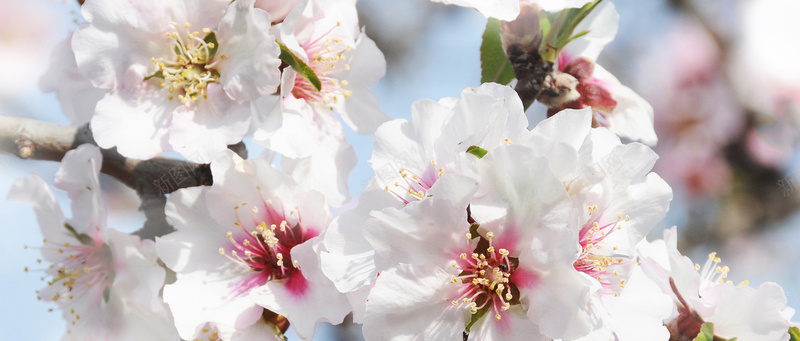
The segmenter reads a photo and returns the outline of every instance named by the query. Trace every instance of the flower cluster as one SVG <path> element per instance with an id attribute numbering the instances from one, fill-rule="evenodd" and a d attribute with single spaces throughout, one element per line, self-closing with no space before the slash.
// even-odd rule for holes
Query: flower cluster
<path id="1" fill-rule="evenodd" d="M 367 88 L 375 85 L 385 72 L 385 59 L 373 41 L 359 28 L 354 0 L 328 1 L 206 0 L 137 1 L 115 0 L 111 2 L 89 0 L 80 8 L 84 23 L 56 49 L 50 71 L 41 83 L 43 90 L 56 92 L 68 117 L 75 125 L 89 122 L 97 144 L 103 148 L 115 147 L 124 156 L 147 160 L 164 152 L 177 152 L 191 161 L 209 163 L 219 152 L 249 136 L 270 150 L 283 156 L 283 166 L 296 180 L 322 191 L 332 204 L 340 205 L 349 199 L 347 178 L 356 160 L 352 148 L 345 140 L 341 124 L 332 111 L 338 112 L 346 123 L 359 133 L 370 134 L 387 119 L 379 110 L 377 99 Z"/>
<path id="2" fill-rule="evenodd" d="M 72 218 L 66 219 L 44 179 L 32 174 L 16 182 L 8 197 L 34 206 L 44 238 L 41 249 L 48 281 L 37 297 L 57 304 L 69 325 L 64 340 L 283 340 L 290 325 L 302 340 L 313 340 L 318 322 L 339 324 L 351 313 L 367 340 L 700 340 L 789 340 L 793 313 L 780 286 L 766 282 L 757 289 L 726 281 L 729 270 L 713 252 L 704 266 L 696 265 L 677 251 L 676 227 L 665 231 L 663 240 L 649 242 L 644 238 L 666 215 L 673 197 L 672 187 L 652 170 L 656 162 L 653 107 L 594 61 L 617 32 L 618 13 L 610 2 L 582 0 L 437 1 L 472 7 L 490 17 L 506 20 L 499 32 L 504 58 L 516 72 L 516 88 L 492 82 L 465 89 L 458 98 L 415 101 L 409 119 L 387 120 L 370 90 L 386 72 L 385 58 L 359 25 L 354 0 L 88 0 L 82 3 L 83 23 L 55 51 L 49 77 L 40 82 L 44 89 L 57 92 L 65 113 L 75 125 L 88 122 L 98 146 L 133 158 L 150 159 L 164 152 L 177 152 L 191 161 L 209 163 L 212 185 L 178 189 L 167 196 L 163 213 L 174 230 L 147 241 L 106 227 L 107 214 L 98 177 L 106 150 L 85 144 L 65 154 L 54 184 L 72 200 Z M 371 163 L 375 175 L 354 205 L 334 216 L 329 206 L 341 206 L 349 200 L 347 177 L 357 158 L 345 139 L 342 122 L 357 133 L 375 136 Z M 533 90 L 549 117 L 530 128 L 522 92 Z M 227 149 L 247 137 L 266 148 L 260 157 L 247 159 Z M 538 58 L 524 78 L 521 69 L 520 48 Z"/>

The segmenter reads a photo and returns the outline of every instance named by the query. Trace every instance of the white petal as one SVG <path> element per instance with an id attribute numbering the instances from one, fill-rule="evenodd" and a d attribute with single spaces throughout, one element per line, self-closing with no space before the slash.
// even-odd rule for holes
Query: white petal
<path id="1" fill-rule="evenodd" d="M 450 284 L 451 275 L 439 268 L 430 266 L 416 267 L 403 265 L 398 268 L 382 272 L 368 297 L 363 332 L 367 340 L 461 340 L 464 328 L 469 318 L 468 310 L 455 308 L 450 302 L 456 295 L 457 285 Z"/>
<path id="2" fill-rule="evenodd" d="M 274 92 L 280 82 L 280 72 L 278 68 L 282 62 L 278 59 L 280 50 L 273 36 L 269 35 L 270 17 L 268 13 L 262 10 L 253 8 L 254 0 L 247 0 L 232 3 L 229 7 L 216 32 L 220 47 L 217 53 L 227 57 L 218 64 L 221 77 L 226 93 L 236 100 L 253 100 L 262 95 L 267 95 Z"/>
<path id="3" fill-rule="evenodd" d="M 171 116 L 176 104 L 169 101 L 164 94 L 150 91 L 144 93 L 140 96 L 131 93 L 117 92 L 111 92 L 98 102 L 95 116 L 91 119 L 91 128 L 95 139 L 99 147 L 106 149 L 116 146 L 119 153 L 128 157 L 143 159 L 149 159 L 170 148 L 167 142 L 167 129 L 171 120 Z"/>
<path id="4" fill-rule="evenodd" d="M 608 83 L 612 98 L 618 103 L 614 110 L 607 118 L 609 125 L 609 129 L 622 137 L 640 141 L 648 145 L 654 145 L 658 142 L 654 128 L 654 109 L 648 102 L 629 88 L 623 85 L 611 74 L 603 68 L 599 64 L 595 64 L 593 77 Z"/>
<path id="5" fill-rule="evenodd" d="M 163 290 L 164 300 L 169 305 L 175 320 L 175 324 L 181 337 L 188 340 L 199 331 L 207 322 L 211 322 L 240 329 L 248 327 L 261 317 L 263 309 L 252 302 L 245 293 L 235 294 L 235 289 L 250 270 L 240 268 L 239 275 L 234 272 L 222 277 L 218 272 L 210 273 L 203 271 L 197 271 L 180 275 L 175 283 L 165 286 Z"/>
<path id="6" fill-rule="evenodd" d="M 474 8 L 487 17 L 492 17 L 506 21 L 512 21 L 520 14 L 520 0 L 494 0 L 490 1 L 482 0 L 432 0 L 435 2 L 439 2 L 447 4 L 452 4 L 461 6 Z"/>
<path id="7" fill-rule="evenodd" d="M 731 284 L 720 284 L 712 286 L 702 292 L 703 299 L 715 303 L 714 313 L 710 315 L 703 315 L 704 320 L 714 324 L 714 334 L 727 339 L 735 337 L 739 340 L 746 341 L 769 340 L 790 340 L 787 331 L 789 325 L 781 312 L 786 306 L 787 300 L 782 288 L 777 284 L 770 282 L 765 282 L 757 290 L 747 286 L 735 286 Z"/>
<path id="8" fill-rule="evenodd" d="M 169 142 L 174 150 L 180 153 L 189 160 L 204 163 L 208 163 L 229 145 L 239 142 L 247 131 L 251 114 L 249 105 L 232 101 L 224 94 L 218 85 L 213 84 L 208 87 L 209 94 L 208 99 L 200 99 L 196 102 L 188 105 L 181 105 L 174 112 L 169 130 Z"/>
<path id="9" fill-rule="evenodd" d="M 616 10 L 613 2 L 600 2 L 592 11 L 575 29 L 574 33 L 589 31 L 587 34 L 573 41 L 566 45 L 563 51 L 573 58 L 580 57 L 585 57 L 595 62 L 603 48 L 614 39 L 618 31 L 619 14 Z M 573 0 L 573 2 L 578 2 L 578 8 L 589 1 L 584 0 Z M 547 11 L 545 2 L 553 0 L 545 0 L 541 2 L 542 7 Z"/>
<path id="10" fill-rule="evenodd" d="M 100 237 L 100 232 L 106 225 L 106 211 L 98 176 L 102 163 L 102 155 L 96 146 L 85 144 L 73 150 L 67 152 L 62 160 L 61 166 L 56 174 L 56 178 L 54 182 L 55 187 L 67 192 L 72 202 L 72 216 L 70 222 L 77 232 Z"/>

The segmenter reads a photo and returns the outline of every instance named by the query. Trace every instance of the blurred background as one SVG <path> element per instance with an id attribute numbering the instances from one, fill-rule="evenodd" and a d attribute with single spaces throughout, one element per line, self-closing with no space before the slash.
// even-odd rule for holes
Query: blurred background
<path id="1" fill-rule="evenodd" d="M 793 0 L 613 0 L 620 14 L 618 38 L 602 52 L 599 62 L 653 105 L 659 144 L 654 148 L 660 157 L 655 169 L 672 187 L 675 194 L 668 217 L 651 232 L 650 239 L 660 238 L 663 228 L 678 225 L 680 250 L 699 263 L 711 251 L 718 251 L 734 282 L 749 280 L 752 287 L 771 280 L 783 286 L 791 307 L 800 308 L 800 253 L 796 246 L 800 238 L 800 122 L 800 43 L 795 34 L 800 31 L 800 2 Z M 428 0 L 359 0 L 358 7 L 362 24 L 387 58 L 387 75 L 374 90 L 381 101 L 381 109 L 392 118 L 409 118 L 412 102 L 424 98 L 458 97 L 464 88 L 480 84 L 479 46 L 486 19 L 474 10 L 432 3 Z M 41 245 L 41 235 L 30 207 L 3 199 L 14 180 L 33 171 L 52 183 L 58 163 L 17 159 L 0 153 L 0 286 L 0 327 L 6 340 L 56 340 L 64 333 L 65 323 L 54 305 L 36 301 L 35 291 L 44 285 L 35 269 L 39 251 L 22 247 Z M 73 0 L 1 0 L 0 13 L 0 114 L 26 117 L 68 125 L 54 94 L 43 94 L 38 88 L 39 79 L 50 63 L 51 48 L 79 24 L 79 6 Z M 128 232 L 136 230 L 145 219 L 136 209 L 140 203 L 133 191 L 104 176 L 102 181 L 111 211 L 109 226 Z M 347 136 L 360 158 L 350 178 L 350 191 L 355 199 L 372 177 L 369 161 L 372 139 L 349 132 Z M 316 340 L 359 340 L 358 326 L 341 327 L 321 326 Z M 544 111 L 535 106 L 527 113 L 532 126 L 544 118 Z M 56 193 L 63 207 L 69 207 L 65 194 Z M 261 149 L 246 141 L 252 156 Z"/>

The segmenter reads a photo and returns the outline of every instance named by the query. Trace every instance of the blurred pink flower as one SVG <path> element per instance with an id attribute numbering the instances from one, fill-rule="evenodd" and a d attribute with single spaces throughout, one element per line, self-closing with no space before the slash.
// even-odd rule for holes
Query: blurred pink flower
<path id="1" fill-rule="evenodd" d="M 5 0 L 0 3 L 0 56 L 0 64 L 6 66 L 3 71 L 3 79 L 7 81 L 0 82 L 0 96 L 12 96 L 27 91 L 33 90 L 38 81 L 38 76 L 45 71 L 49 55 L 48 51 L 56 42 L 59 36 L 58 18 L 57 7 L 42 1 L 22 0 Z M 38 23 L 51 23 L 49 24 L 31 24 L 31 19 L 35 16 Z"/>

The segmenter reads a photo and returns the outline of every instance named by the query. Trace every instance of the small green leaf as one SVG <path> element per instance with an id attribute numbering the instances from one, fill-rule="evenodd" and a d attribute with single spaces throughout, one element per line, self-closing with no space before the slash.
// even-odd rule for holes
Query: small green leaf
<path id="1" fill-rule="evenodd" d="M 219 45 L 214 32 L 211 32 L 205 36 L 204 41 L 205 43 L 210 45 L 213 44 L 213 47 L 209 47 L 209 55 L 207 59 L 209 61 L 213 59 L 218 51 Z"/>
<path id="2" fill-rule="evenodd" d="M 792 327 L 789 329 L 790 341 L 800 341 L 800 329 L 797 328 L 799 327 Z"/>
<path id="3" fill-rule="evenodd" d="M 293 68 L 300 75 L 305 79 L 311 83 L 317 91 L 321 90 L 321 83 L 319 79 L 315 73 L 305 62 L 293 54 L 284 44 L 277 42 L 280 47 L 281 51 L 279 58 Z"/>
<path id="4" fill-rule="evenodd" d="M 155 78 L 164 79 L 163 72 L 160 70 L 152 74 L 145 77 L 144 80 L 145 81 L 150 80 L 148 79 Z"/>
<path id="5" fill-rule="evenodd" d="M 110 300 L 111 288 L 111 286 L 106 286 L 103 292 L 103 298 L 106 303 Z"/>
<path id="6" fill-rule="evenodd" d="M 472 326 L 478 321 L 490 310 L 491 306 L 490 304 L 486 304 L 484 307 L 479 310 L 475 314 L 471 314 L 471 318 L 469 322 L 466 326 L 465 329 L 466 332 L 469 333 Z"/>
<path id="7" fill-rule="evenodd" d="M 545 11 L 541 11 L 540 13 L 539 11 L 539 21 L 540 27 L 542 31 L 542 37 L 547 36 L 550 30 L 551 26 L 551 19 L 550 12 Z"/>
<path id="8" fill-rule="evenodd" d="M 474 224 L 471 224 L 469 231 L 472 237 L 472 239 L 480 237 L 480 234 L 478 233 L 478 229 L 480 226 L 480 224 L 476 223 L 472 223 Z"/>
<path id="9" fill-rule="evenodd" d="M 737 287 L 749 285 L 749 280 L 745 280 L 736 285 Z"/>
<path id="10" fill-rule="evenodd" d="M 65 222 L 64 227 L 77 239 L 84 245 L 92 245 L 93 243 L 93 239 L 89 236 L 85 234 L 81 234 L 76 231 L 70 224 Z"/>
<path id="11" fill-rule="evenodd" d="M 512 66 L 503 48 L 500 32 L 500 20 L 493 18 L 489 18 L 485 31 L 482 38 L 482 43 L 480 48 L 481 60 L 481 83 L 493 82 L 506 85 L 511 82 L 515 77 Z"/>
<path id="12" fill-rule="evenodd" d="M 700 332 L 697 337 L 692 340 L 694 341 L 714 341 L 713 324 L 714 323 L 707 322 L 702 324 Z"/>
<path id="13" fill-rule="evenodd" d="M 479 158 L 479 159 L 484 157 L 488 152 L 488 151 L 477 146 L 473 146 L 475 145 L 469 147 L 466 151 L 466 152 L 474 155 Z"/>
<path id="14" fill-rule="evenodd" d="M 585 31 L 582 31 L 573 35 L 567 42 L 567 44 L 572 41 L 585 35 L 589 33 L 591 31 L 587 30 L 583 30 Z"/>
<path id="15" fill-rule="evenodd" d="M 589 32 L 580 32 L 577 34 L 572 34 L 577 27 L 591 12 L 602 0 L 594 0 L 579 8 L 571 8 L 565 9 L 550 17 L 549 29 L 543 33 L 543 39 L 539 52 L 544 62 L 554 63 L 558 55 L 566 44 L 575 39 Z"/>

